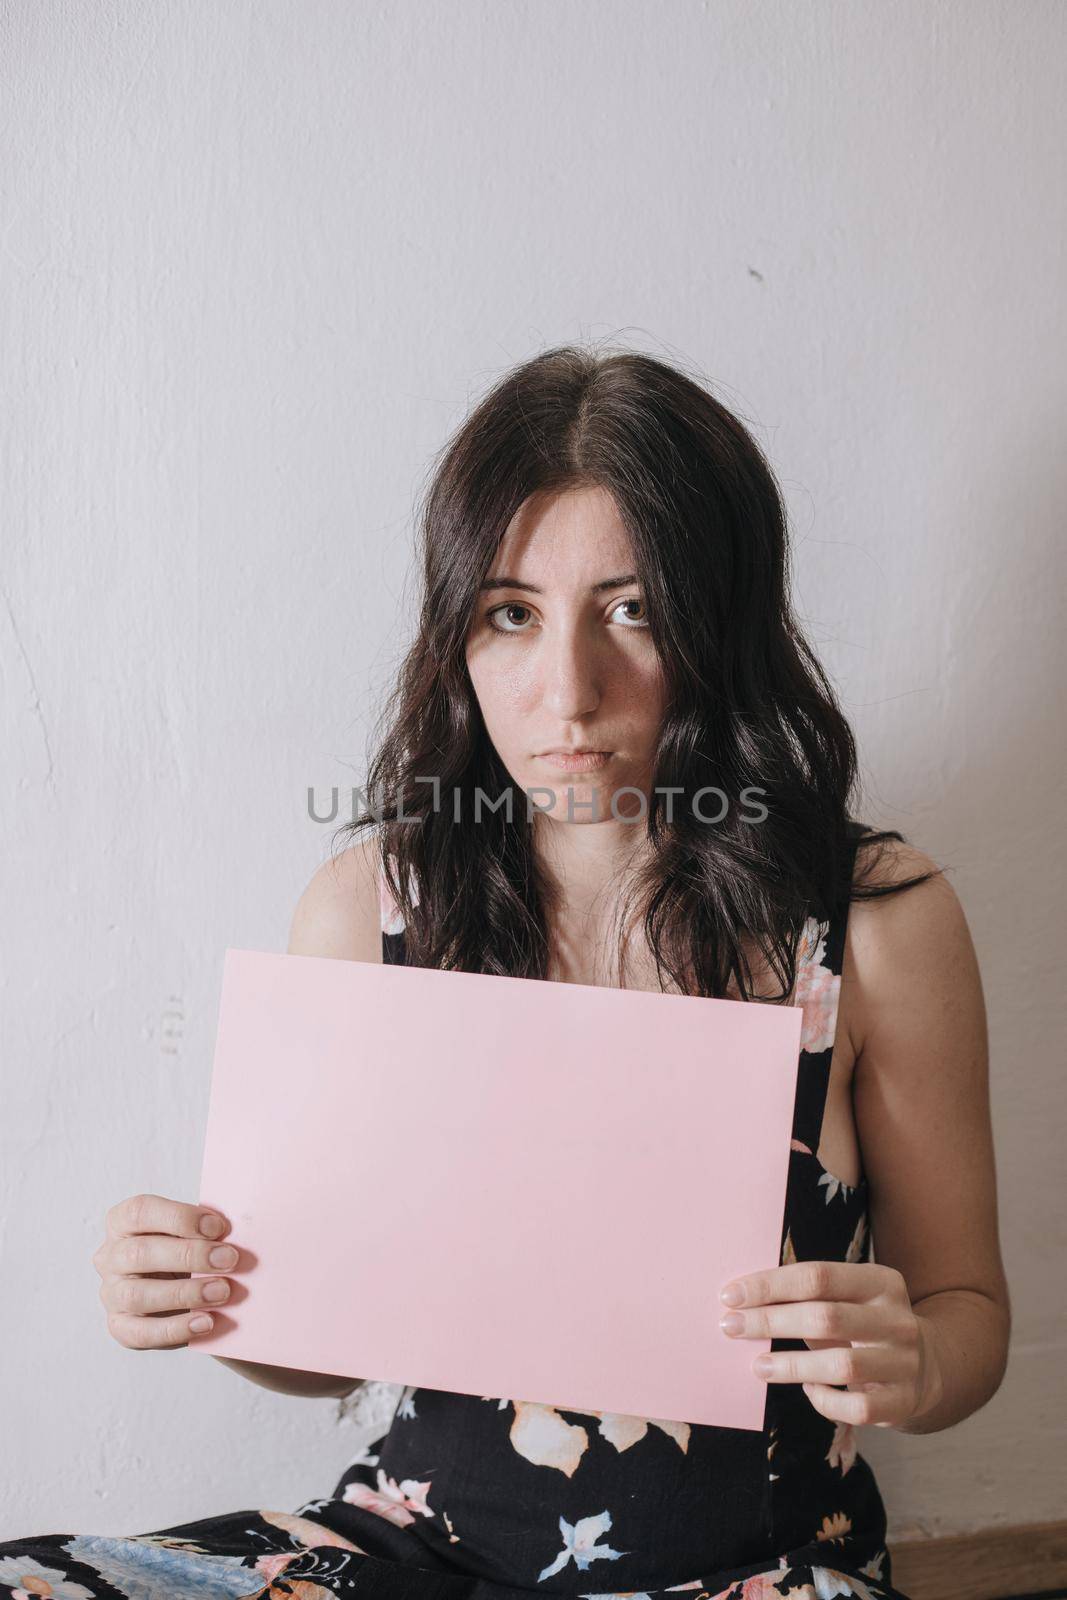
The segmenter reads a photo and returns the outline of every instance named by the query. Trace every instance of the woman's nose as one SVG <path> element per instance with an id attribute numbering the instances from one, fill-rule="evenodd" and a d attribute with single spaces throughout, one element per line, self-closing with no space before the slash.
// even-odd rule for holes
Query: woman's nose
<path id="1" fill-rule="evenodd" d="M 542 691 L 545 704 L 562 720 L 576 719 L 593 711 L 601 700 L 597 664 L 592 646 L 573 633 L 568 633 L 546 643 L 542 664 Z"/>

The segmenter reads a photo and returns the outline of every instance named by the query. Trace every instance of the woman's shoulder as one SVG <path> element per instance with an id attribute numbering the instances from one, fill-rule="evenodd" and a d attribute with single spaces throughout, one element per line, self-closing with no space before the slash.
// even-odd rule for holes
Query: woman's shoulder
<path id="1" fill-rule="evenodd" d="M 848 916 L 845 955 L 845 981 L 852 992 L 852 1008 L 858 1048 L 876 1026 L 884 1032 L 907 1013 L 913 1026 L 930 1025 L 943 1006 L 978 987 L 977 960 L 960 898 L 941 865 L 927 853 L 906 841 L 888 839 L 857 847 L 852 889 L 865 891 L 851 901 Z M 869 890 L 892 891 L 872 895 Z"/>
<path id="2" fill-rule="evenodd" d="M 374 962 L 382 962 L 380 879 L 380 856 L 377 838 L 370 834 L 325 861 L 312 875 L 297 903 L 291 923 L 288 953 Z"/>
<path id="3" fill-rule="evenodd" d="M 868 835 L 857 837 L 852 874 L 853 899 L 850 906 L 850 920 L 861 920 L 867 908 L 873 907 L 880 912 L 891 906 L 895 912 L 905 905 L 909 907 L 904 919 L 913 920 L 917 905 L 928 906 L 934 896 L 923 891 L 934 890 L 939 900 L 956 899 L 955 891 L 940 864 L 923 850 L 905 840 L 889 837 L 879 838 L 876 830 L 868 830 Z M 871 890 L 883 891 L 872 895 Z"/>

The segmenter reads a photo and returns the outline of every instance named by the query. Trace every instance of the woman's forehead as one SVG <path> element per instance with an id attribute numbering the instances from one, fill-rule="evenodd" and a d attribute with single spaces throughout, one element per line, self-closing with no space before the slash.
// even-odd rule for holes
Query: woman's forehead
<path id="1" fill-rule="evenodd" d="M 612 496 L 597 486 L 570 490 L 550 496 L 532 497 L 519 508 L 501 539 L 489 575 L 515 578 L 544 587 L 581 578 L 594 582 L 632 570 L 631 542 Z"/>

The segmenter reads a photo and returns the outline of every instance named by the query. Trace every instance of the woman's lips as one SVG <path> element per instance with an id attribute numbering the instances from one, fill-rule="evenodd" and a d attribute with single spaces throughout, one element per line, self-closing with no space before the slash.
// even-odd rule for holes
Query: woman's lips
<path id="1" fill-rule="evenodd" d="M 580 772 L 597 770 L 605 765 L 610 760 L 612 752 L 597 751 L 567 754 L 563 752 L 549 752 L 536 757 L 557 771 Z"/>

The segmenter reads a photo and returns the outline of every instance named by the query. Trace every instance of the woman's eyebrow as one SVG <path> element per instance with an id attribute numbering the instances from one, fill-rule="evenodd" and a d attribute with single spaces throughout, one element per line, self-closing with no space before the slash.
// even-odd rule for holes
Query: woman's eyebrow
<path id="1" fill-rule="evenodd" d="M 497 589 L 510 588 L 539 594 L 543 592 L 538 586 L 506 576 L 484 579 L 480 585 L 480 592 L 490 592 Z M 590 592 L 595 593 L 605 590 L 637 582 L 637 576 L 633 573 L 606 578 L 590 586 Z"/>

